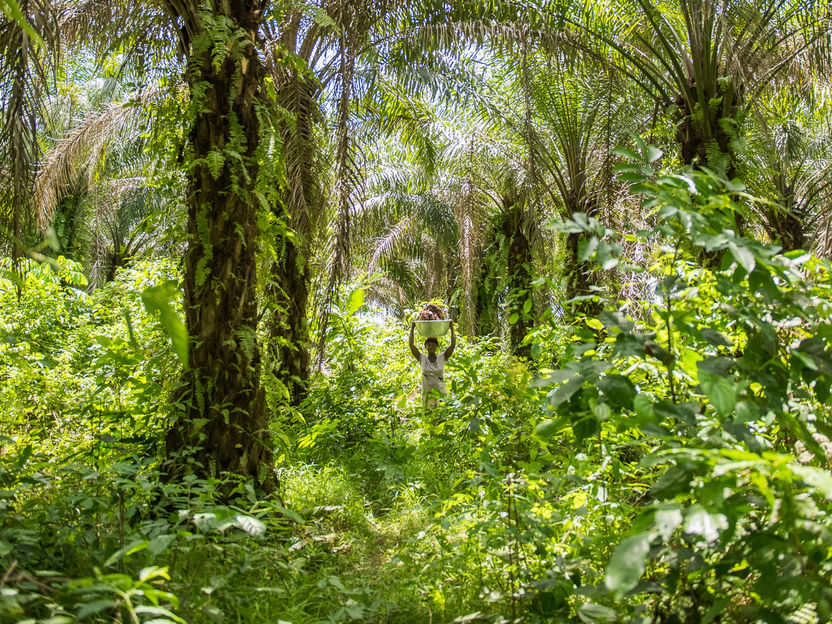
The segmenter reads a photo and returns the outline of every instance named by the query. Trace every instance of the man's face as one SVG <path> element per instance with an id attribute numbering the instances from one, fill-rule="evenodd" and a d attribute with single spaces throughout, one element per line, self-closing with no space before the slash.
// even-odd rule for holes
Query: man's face
<path id="1" fill-rule="evenodd" d="M 438 348 L 438 345 L 436 341 L 426 341 L 425 345 L 426 351 L 427 349 L 428 354 L 432 355 L 435 354 Z"/>

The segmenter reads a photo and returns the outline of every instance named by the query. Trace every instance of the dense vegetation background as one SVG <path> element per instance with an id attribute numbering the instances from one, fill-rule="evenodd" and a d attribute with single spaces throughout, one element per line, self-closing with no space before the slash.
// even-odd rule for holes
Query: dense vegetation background
<path id="1" fill-rule="evenodd" d="M 830 44 L 832 16 L 826 3 L 742 0 L 532 2 L 157 0 L 1 0 L 0 45 L 0 621 L 56 624 L 74 622 L 652 622 L 826 622 L 832 619 L 832 266 L 830 262 Z M 426 301 L 442 304 L 459 326 L 459 344 L 445 371 L 449 394 L 435 410 L 422 409 L 418 372 L 407 345 L 408 323 Z"/>

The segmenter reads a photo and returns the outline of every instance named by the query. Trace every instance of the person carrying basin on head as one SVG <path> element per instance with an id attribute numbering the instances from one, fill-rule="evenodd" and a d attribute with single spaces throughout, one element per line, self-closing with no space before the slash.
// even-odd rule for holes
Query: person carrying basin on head
<path id="1" fill-rule="evenodd" d="M 409 346 L 413 357 L 420 363 L 422 382 L 422 398 L 424 407 L 435 408 L 439 397 L 447 392 L 444 382 L 444 363 L 451 358 L 456 344 L 455 331 L 452 321 L 446 321 L 434 318 L 420 320 L 420 333 L 426 334 L 436 333 L 443 335 L 449 328 L 451 333 L 451 343 L 443 352 L 439 352 L 439 346 L 438 337 L 429 335 L 423 343 L 427 353 L 421 353 L 416 346 L 414 340 L 414 331 L 417 325 L 415 321 L 411 323 L 409 338 Z M 438 323 L 439 327 L 433 324 Z"/>

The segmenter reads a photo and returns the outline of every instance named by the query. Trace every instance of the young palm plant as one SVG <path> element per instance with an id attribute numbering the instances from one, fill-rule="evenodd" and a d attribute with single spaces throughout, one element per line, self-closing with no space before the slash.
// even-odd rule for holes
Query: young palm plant
<path id="1" fill-rule="evenodd" d="M 830 250 L 830 218 L 832 214 L 832 151 L 830 145 L 830 130 L 824 109 L 796 95 L 781 94 L 772 98 L 768 105 L 759 107 L 749 139 L 744 165 L 748 168 L 744 178 L 751 194 L 769 201 L 755 205 L 762 226 L 768 238 L 780 244 L 784 252 L 813 248 L 827 256 Z"/>
<path id="2" fill-rule="evenodd" d="M 77 89 L 72 85 L 65 91 L 76 95 L 70 99 L 53 98 L 49 119 L 52 124 L 47 133 L 52 144 L 47 149 L 36 177 L 33 204 L 40 229 L 52 228 L 61 253 L 83 262 L 87 267 L 92 285 L 113 279 L 116 269 L 153 248 L 161 239 L 161 235 L 153 236 L 149 227 L 154 219 L 170 220 L 176 202 L 165 202 L 165 191 L 156 188 L 150 177 L 160 160 L 150 149 L 151 124 L 150 105 L 159 103 L 165 95 L 161 89 L 150 88 L 138 94 L 125 94 L 117 78 L 93 78 Z"/>
<path id="3" fill-rule="evenodd" d="M 534 115 L 534 132 L 529 134 L 534 142 L 536 165 L 542 173 L 541 181 L 551 202 L 562 220 L 569 221 L 580 212 L 591 218 L 603 218 L 615 203 L 612 173 L 612 150 L 627 129 L 627 116 L 622 114 L 621 84 L 608 68 L 589 65 L 574 57 L 535 58 L 534 73 L 537 78 L 529 86 Z M 572 303 L 573 311 L 590 314 L 597 310 L 594 275 L 585 249 L 585 234 L 569 230 L 564 237 L 564 300 Z"/>

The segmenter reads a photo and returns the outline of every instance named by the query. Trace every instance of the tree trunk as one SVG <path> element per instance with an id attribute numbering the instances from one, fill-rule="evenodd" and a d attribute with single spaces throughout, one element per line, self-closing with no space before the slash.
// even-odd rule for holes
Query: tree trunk
<path id="1" fill-rule="evenodd" d="M 316 120 L 319 115 L 318 102 L 319 86 L 302 72 L 288 68 L 278 73 L 277 86 L 278 105 L 294 114 L 294 123 L 283 123 L 279 129 L 286 166 L 286 185 L 281 191 L 281 203 L 277 217 L 284 227 L 291 229 L 293 235 L 283 232 L 274 243 L 277 260 L 272 266 L 269 285 L 267 289 L 270 310 L 267 328 L 270 341 L 269 364 L 272 374 L 286 394 L 291 405 L 297 406 L 305 399 L 310 372 L 309 337 L 307 315 L 310 275 L 308 265 L 311 250 L 310 244 L 316 233 L 323 210 L 319 174 L 319 151 L 315 132 Z"/>
<path id="2" fill-rule="evenodd" d="M 782 201 L 782 207 L 771 208 L 766 216 L 766 230 L 772 240 L 781 245 L 783 253 L 807 248 L 807 241 L 804 211 L 793 202 L 793 198 L 787 195 Z"/>
<path id="3" fill-rule="evenodd" d="M 718 157 L 725 157 L 724 175 L 730 180 L 736 175 L 735 159 L 736 155 L 732 144 L 734 139 L 726 129 L 731 126 L 725 123 L 737 120 L 740 96 L 730 84 L 727 91 L 718 85 L 712 96 L 707 94 L 698 102 L 691 102 L 681 95 L 675 100 L 682 115 L 676 133 L 676 140 L 680 147 L 683 164 L 719 169 L 719 163 L 713 160 Z M 722 103 L 716 104 L 717 99 Z M 695 83 L 690 85 L 695 88 Z"/>
<path id="4" fill-rule="evenodd" d="M 534 315 L 532 280 L 532 270 L 533 262 L 531 246 L 524 222 L 525 206 L 519 202 L 511 206 L 504 206 L 505 221 L 503 233 L 507 242 L 507 257 L 506 264 L 508 284 L 508 310 L 510 327 L 509 334 L 511 348 L 515 354 L 521 357 L 530 358 L 531 345 L 521 345 L 533 323 Z"/>
<path id="5" fill-rule="evenodd" d="M 590 295 L 595 281 L 592 277 L 593 266 L 588 262 L 580 260 L 580 243 L 586 239 L 586 234 L 571 232 L 566 235 L 565 247 L 565 275 L 566 279 L 565 300 L 568 301 L 578 297 Z M 588 299 L 584 299 L 570 304 L 570 308 L 573 316 L 583 315 L 588 316 L 596 316 L 600 310 L 600 303 Z"/>
<path id="6" fill-rule="evenodd" d="M 189 471 L 202 478 L 233 475 L 250 478 L 267 493 L 277 488 L 260 376 L 260 357 L 256 336 L 258 318 L 256 297 L 257 202 L 253 195 L 258 173 L 259 122 L 257 101 L 263 72 L 254 44 L 260 18 L 259 3 L 243 0 L 216 2 L 209 17 L 222 17 L 234 27 L 230 34 L 209 32 L 213 25 L 193 16 L 192 31 L 197 33 L 192 42 L 186 78 L 189 85 L 195 118 L 190 133 L 190 160 L 188 168 L 188 222 L 189 246 L 185 258 L 185 317 L 190 339 L 183 388 L 178 400 L 183 407 L 166 438 L 169 477 L 176 478 Z"/>
<path id="7" fill-rule="evenodd" d="M 580 260 L 580 242 L 587 240 L 586 233 L 570 232 L 566 234 L 564 259 L 565 265 L 565 301 L 592 294 L 592 287 L 597 284 L 597 273 L 593 273 L 595 266 L 593 262 Z M 597 195 L 588 196 L 582 191 L 573 190 L 566 199 L 565 209 L 570 217 L 579 212 L 586 214 L 588 218 L 598 217 L 602 211 Z M 595 316 L 601 311 L 601 302 L 588 299 L 583 299 L 570 304 L 571 316 L 576 317 L 581 315 L 590 317 Z M 580 189 L 586 189 L 586 183 L 582 179 Z"/>
<path id="8" fill-rule="evenodd" d="M 303 401 L 307 392 L 307 384 L 310 372 L 309 337 L 307 322 L 308 288 L 309 279 L 307 266 L 303 262 L 297 245 L 287 237 L 283 237 L 283 258 L 272 266 L 272 282 L 269 288 L 269 297 L 271 309 L 267 331 L 270 338 L 270 364 L 273 369 L 272 373 L 281 385 L 290 405 L 297 406 Z"/>

